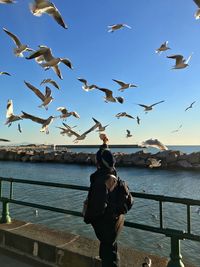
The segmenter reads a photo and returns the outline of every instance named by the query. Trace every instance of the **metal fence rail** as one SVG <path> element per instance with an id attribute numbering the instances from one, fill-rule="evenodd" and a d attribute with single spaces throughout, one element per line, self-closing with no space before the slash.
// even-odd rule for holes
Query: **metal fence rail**
<path id="1" fill-rule="evenodd" d="M 182 261 L 182 257 L 180 253 L 180 240 L 186 239 L 200 242 L 200 235 L 192 234 L 191 229 L 191 206 L 200 206 L 200 200 L 195 200 L 187 198 L 179 198 L 166 196 L 141 193 L 131 192 L 134 198 L 138 198 L 152 200 L 159 202 L 159 227 L 156 227 L 148 225 L 125 221 L 125 226 L 141 230 L 162 234 L 166 236 L 171 238 L 171 248 L 170 259 L 168 263 L 167 267 L 185 267 Z M 0 200 L 2 203 L 2 215 L 0 223 L 10 223 L 11 221 L 9 210 L 9 203 L 37 208 L 76 216 L 82 216 L 81 212 L 64 209 L 50 206 L 17 200 L 13 198 L 13 193 L 14 189 L 13 184 L 16 183 L 20 184 L 37 185 L 41 186 L 58 188 L 88 191 L 90 187 L 67 184 L 29 180 L 9 178 L 0 177 Z M 186 206 L 187 226 L 187 231 L 181 231 L 176 229 L 166 228 L 163 227 L 164 224 L 163 219 L 163 204 L 165 202 L 181 204 Z M 2 193 L 3 182 L 9 183 L 9 197 L 4 197 Z"/>

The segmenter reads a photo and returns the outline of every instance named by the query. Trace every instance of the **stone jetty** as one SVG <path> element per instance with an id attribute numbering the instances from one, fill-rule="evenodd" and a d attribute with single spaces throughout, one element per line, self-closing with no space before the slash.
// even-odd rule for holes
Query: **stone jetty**
<path id="1" fill-rule="evenodd" d="M 177 169 L 200 170 L 200 152 L 195 152 L 188 154 L 178 151 L 168 150 L 159 152 L 154 154 L 146 153 L 142 150 L 135 153 L 130 154 L 119 152 L 113 153 L 115 157 L 116 161 L 116 166 L 149 168 L 151 165 L 152 159 L 156 161 L 160 161 L 159 169 Z M 38 151 L 33 148 L 30 150 L 26 150 L 16 147 L 11 149 L 7 148 L 0 149 L 0 161 L 11 161 L 32 162 L 36 163 L 37 162 L 61 163 L 95 165 L 95 153 L 76 152 L 62 151 L 48 151 L 42 150 Z"/>

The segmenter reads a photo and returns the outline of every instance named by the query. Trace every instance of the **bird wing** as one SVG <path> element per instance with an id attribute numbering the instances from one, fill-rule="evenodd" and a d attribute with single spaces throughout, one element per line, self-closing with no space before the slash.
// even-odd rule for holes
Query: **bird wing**
<path id="1" fill-rule="evenodd" d="M 22 118 L 27 119 L 29 119 L 37 123 L 44 124 L 46 121 L 46 119 L 43 119 L 32 115 L 22 111 L 23 115 L 22 114 Z"/>
<path id="2" fill-rule="evenodd" d="M 46 83 L 50 83 L 51 84 L 58 89 L 60 89 L 60 88 L 57 83 L 53 80 L 49 78 L 50 79 L 45 79 L 39 84 L 41 85 Z"/>
<path id="3" fill-rule="evenodd" d="M 122 97 L 115 97 L 119 103 L 123 104 L 124 102 L 124 98 Z"/>
<path id="4" fill-rule="evenodd" d="M 167 56 L 167 58 L 175 59 L 176 61 L 176 65 L 177 65 L 183 62 L 183 56 L 181 55 L 170 55 L 172 56 Z"/>
<path id="5" fill-rule="evenodd" d="M 18 47 L 22 46 L 21 45 L 21 43 L 17 36 L 7 30 L 8 29 L 3 28 L 3 29 L 13 40 Z"/>
<path id="6" fill-rule="evenodd" d="M 122 88 L 125 84 L 126 85 L 123 81 L 112 79 L 114 81 L 120 85 Z"/>
<path id="7" fill-rule="evenodd" d="M 46 87 L 45 94 L 45 98 L 47 98 L 51 96 L 51 90 L 47 85 Z"/>
<path id="8" fill-rule="evenodd" d="M 44 57 L 45 49 L 44 47 L 41 48 L 31 54 L 30 56 L 26 57 L 26 59 L 31 59 L 41 57 L 44 61 Z M 45 48 L 47 49 L 48 49 L 50 48 Z"/>
<path id="9" fill-rule="evenodd" d="M 94 121 L 98 126 L 98 127 L 102 127 L 102 125 L 99 121 L 94 118 L 92 118 Z"/>
<path id="10" fill-rule="evenodd" d="M 160 103 L 165 102 L 164 100 L 162 101 L 160 101 L 153 104 L 150 106 L 152 107 Z"/>
<path id="11" fill-rule="evenodd" d="M 72 64 L 70 60 L 66 58 L 61 58 L 61 62 L 71 69 L 73 69 L 73 68 Z"/>
<path id="12" fill-rule="evenodd" d="M 130 135 L 130 130 L 126 129 L 128 130 L 126 130 L 128 135 Z"/>
<path id="13" fill-rule="evenodd" d="M 22 132 L 20 123 L 18 123 L 18 131 L 21 133 Z"/>
<path id="14" fill-rule="evenodd" d="M 13 115 L 13 104 L 12 100 L 8 100 L 7 105 L 6 119 L 7 118 L 8 118 Z"/>
<path id="15" fill-rule="evenodd" d="M 58 106 L 57 111 L 61 111 L 62 114 L 65 115 L 67 114 L 67 109 L 64 107 L 59 107 Z"/>
<path id="16" fill-rule="evenodd" d="M 87 86 L 87 80 L 81 78 L 77 78 L 80 82 L 84 83 L 85 86 Z"/>
<path id="17" fill-rule="evenodd" d="M 29 89 L 31 89 L 43 102 L 45 99 L 45 97 L 40 90 L 35 87 L 29 83 L 25 81 L 24 82 Z"/>
<path id="18" fill-rule="evenodd" d="M 113 97 L 113 92 L 111 90 L 104 88 L 100 88 L 98 87 L 96 88 L 102 91 L 106 94 L 106 97 Z"/>
<path id="19" fill-rule="evenodd" d="M 5 142 L 10 142 L 10 140 L 6 139 L 0 138 L 0 141 Z"/>
<path id="20" fill-rule="evenodd" d="M 93 126 L 82 134 L 82 135 L 86 135 L 97 128 L 98 128 L 98 125 L 96 124 Z"/>
<path id="21" fill-rule="evenodd" d="M 80 118 L 80 115 L 75 111 L 71 111 L 70 114 L 75 117 L 78 118 Z"/>
<path id="22" fill-rule="evenodd" d="M 63 19 L 59 11 L 53 3 L 52 6 L 46 10 L 46 13 L 52 16 L 56 21 L 56 22 L 64 28 L 66 29 L 68 28 Z"/>
<path id="23" fill-rule="evenodd" d="M 0 75 L 6 75 L 10 76 L 12 75 L 7 72 L 2 71 L 1 73 L 0 71 Z"/>
<path id="24" fill-rule="evenodd" d="M 126 115 L 125 116 L 129 118 L 136 119 L 134 117 L 126 113 Z"/>
<path id="25" fill-rule="evenodd" d="M 58 66 L 56 65 L 57 66 L 53 66 L 53 69 L 54 71 L 60 79 L 63 79 L 61 72 Z"/>
<path id="26" fill-rule="evenodd" d="M 128 24 L 123 24 L 123 27 L 128 27 L 126 28 L 132 29 L 131 26 L 127 25 Z"/>
<path id="27" fill-rule="evenodd" d="M 142 104 L 137 104 L 140 106 L 146 108 L 150 107 L 149 106 Z"/>
<path id="28" fill-rule="evenodd" d="M 199 8 L 200 8 L 200 0 L 193 0 Z"/>

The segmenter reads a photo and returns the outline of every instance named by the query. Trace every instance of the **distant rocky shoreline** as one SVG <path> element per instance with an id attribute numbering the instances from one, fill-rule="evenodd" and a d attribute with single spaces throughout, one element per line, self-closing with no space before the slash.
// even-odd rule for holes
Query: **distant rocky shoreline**
<path id="1" fill-rule="evenodd" d="M 115 157 L 116 161 L 116 166 L 131 167 L 136 167 L 147 168 L 151 166 L 151 159 L 160 160 L 160 165 L 157 169 L 177 169 L 200 170 L 200 152 L 195 152 L 188 154 L 179 151 L 175 151 L 169 150 L 159 152 L 155 154 L 146 153 L 142 150 L 131 154 L 119 152 L 113 153 Z M 14 149 L 0 149 L 0 161 L 8 161 L 31 162 L 35 163 L 38 162 L 61 163 L 95 165 L 95 153 L 78 152 L 58 151 L 53 151 L 49 152 L 44 150 L 40 151 L 33 150 L 25 150 L 16 148 Z"/>

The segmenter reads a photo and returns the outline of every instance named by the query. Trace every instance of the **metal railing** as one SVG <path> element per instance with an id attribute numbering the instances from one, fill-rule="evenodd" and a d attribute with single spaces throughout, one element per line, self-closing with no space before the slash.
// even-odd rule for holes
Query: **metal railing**
<path id="1" fill-rule="evenodd" d="M 171 238 L 171 248 L 170 259 L 168 263 L 167 267 L 185 267 L 182 261 L 182 257 L 180 253 L 180 240 L 186 239 L 200 242 L 200 235 L 193 234 L 191 231 L 191 206 L 200 206 L 200 200 L 195 200 L 187 198 L 168 197 L 168 196 L 157 195 L 142 193 L 131 192 L 134 198 L 153 200 L 159 202 L 159 227 L 156 227 L 148 225 L 125 221 L 125 226 L 141 230 L 162 234 L 170 238 Z M 88 191 L 89 187 L 67 184 L 47 182 L 9 178 L 0 177 L 0 200 L 2 203 L 2 215 L 0 223 L 10 223 L 11 221 L 9 210 L 9 203 L 32 207 L 45 210 L 78 216 L 83 217 L 81 212 L 64 209 L 50 206 L 33 203 L 14 199 L 13 196 L 13 183 L 23 184 L 44 186 L 58 188 L 78 190 L 84 191 Z M 163 203 L 167 202 L 172 203 L 181 204 L 186 206 L 187 224 L 187 231 L 183 231 L 175 229 L 168 228 L 164 228 L 163 215 Z M 3 182 L 9 183 L 9 197 L 4 197 L 2 194 L 2 190 Z"/>

